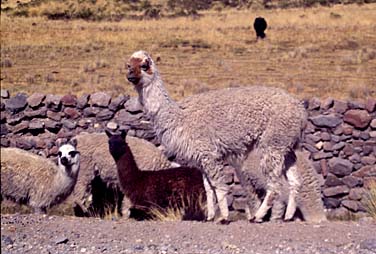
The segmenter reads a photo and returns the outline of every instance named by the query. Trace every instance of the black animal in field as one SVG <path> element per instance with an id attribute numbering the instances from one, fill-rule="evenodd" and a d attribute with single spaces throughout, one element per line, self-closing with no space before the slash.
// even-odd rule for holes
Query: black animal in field
<path id="1" fill-rule="evenodd" d="M 253 25 L 256 33 L 257 39 L 259 38 L 264 39 L 266 36 L 265 32 L 264 32 L 267 27 L 267 23 L 265 19 L 262 17 L 257 17 L 256 19 L 255 17 L 254 23 Z"/>

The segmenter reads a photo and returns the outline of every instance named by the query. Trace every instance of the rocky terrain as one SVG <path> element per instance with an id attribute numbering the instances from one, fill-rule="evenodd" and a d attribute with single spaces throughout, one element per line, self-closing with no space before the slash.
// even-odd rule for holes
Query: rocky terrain
<path id="1" fill-rule="evenodd" d="M 182 254 L 251 253 L 302 254 L 306 253 L 325 254 L 367 254 L 376 253 L 376 221 L 369 218 L 364 218 L 359 221 L 345 221 L 327 222 L 319 224 L 309 224 L 302 222 L 294 222 L 253 224 L 246 221 L 240 221 L 225 225 L 219 225 L 209 222 L 182 221 L 177 222 L 161 221 L 105 220 L 93 218 L 64 217 L 40 215 L 1 215 L 1 253 L 99 253 L 177 253 Z"/>

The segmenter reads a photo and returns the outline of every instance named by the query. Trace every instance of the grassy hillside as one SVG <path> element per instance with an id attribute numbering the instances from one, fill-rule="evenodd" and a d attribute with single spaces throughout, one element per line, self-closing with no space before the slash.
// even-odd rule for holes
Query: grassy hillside
<path id="1" fill-rule="evenodd" d="M 125 61 L 134 50 L 144 49 L 152 53 L 154 58 L 159 59 L 158 66 L 168 89 L 176 99 L 201 91 L 223 87 L 254 84 L 283 87 L 301 97 L 310 97 L 363 98 L 376 96 L 376 4 L 358 5 L 351 4 L 326 7 L 279 9 L 231 9 L 200 11 L 201 17 L 162 18 L 157 20 L 146 20 L 124 19 L 120 21 L 109 21 L 93 22 L 82 20 L 51 20 L 37 15 L 33 17 L 15 17 L 9 14 L 1 13 L 1 87 L 14 92 L 48 92 L 60 94 L 71 92 L 77 94 L 96 91 L 108 91 L 112 93 L 133 92 L 131 87 L 125 80 Z M 253 19 L 259 15 L 265 16 L 269 24 L 266 40 L 256 42 L 252 25 Z"/>

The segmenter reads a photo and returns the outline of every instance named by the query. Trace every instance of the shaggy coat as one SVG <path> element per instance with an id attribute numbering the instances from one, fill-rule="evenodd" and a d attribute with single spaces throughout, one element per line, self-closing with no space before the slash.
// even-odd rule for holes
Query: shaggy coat
<path id="1" fill-rule="evenodd" d="M 261 151 L 260 169 L 266 176 L 268 186 L 266 196 L 255 216 L 256 221 L 261 221 L 267 211 L 271 207 L 276 196 L 280 195 L 281 178 L 284 168 L 284 157 L 293 152 L 300 138 L 301 132 L 306 120 L 306 113 L 304 107 L 299 101 L 280 89 L 259 86 L 223 89 L 200 94 L 187 98 L 181 104 L 177 103 L 170 98 L 164 86 L 156 66 L 150 56 L 145 51 L 136 51 L 129 60 L 127 78 L 134 86 L 138 93 L 140 102 L 144 107 L 147 117 L 151 120 L 158 138 L 166 150 L 168 155 L 175 155 L 193 163 L 194 166 L 204 170 L 218 201 L 221 215 L 221 222 L 227 222 L 229 213 L 226 195 L 229 188 L 223 181 L 223 169 L 225 162 L 231 158 L 240 163 L 245 159 L 247 155 L 254 147 Z M 211 195 L 207 189 L 208 201 L 208 219 L 214 219 L 214 206 L 210 203 Z"/>
<path id="2" fill-rule="evenodd" d="M 18 203 L 28 204 L 29 206 L 33 207 L 36 212 L 46 212 L 46 209 L 62 202 L 72 191 L 77 179 L 79 168 L 79 154 L 73 146 L 69 145 L 64 145 L 59 148 L 58 166 L 50 160 L 29 152 L 16 148 L 1 148 L 1 193 L 2 197 L 6 198 Z"/>
<path id="3" fill-rule="evenodd" d="M 286 174 L 286 179 L 283 179 L 282 194 L 276 202 L 272 209 L 271 219 L 276 220 L 284 218 L 286 220 L 291 220 L 294 216 L 297 208 L 301 214 L 301 215 L 305 221 L 317 223 L 326 220 L 323 204 L 321 197 L 321 185 L 324 183 L 322 177 L 318 174 L 316 172 L 308 158 L 308 155 L 301 151 L 296 151 L 296 161 L 287 167 Z M 259 193 L 262 198 L 263 195 L 267 187 L 267 182 L 265 176 L 258 169 L 260 156 L 256 151 L 252 151 L 246 160 L 243 165 L 243 173 L 246 180 L 253 187 L 250 191 L 250 196 L 255 197 L 254 193 Z M 257 198 L 250 201 L 250 207 L 256 207 L 260 202 Z M 286 211 L 286 206 L 290 201 L 290 210 Z"/>
<path id="4" fill-rule="evenodd" d="M 81 133 L 75 137 L 77 144 L 77 148 L 81 154 L 81 165 L 80 173 L 72 195 L 63 203 L 69 206 L 75 205 L 76 214 L 88 214 L 88 209 L 93 207 L 93 203 L 99 203 L 97 206 L 103 206 L 101 199 L 105 199 L 105 192 L 114 193 L 118 187 L 117 169 L 114 161 L 108 149 L 108 139 L 105 133 Z M 165 168 L 171 167 L 171 163 L 162 153 L 162 152 L 151 143 L 142 139 L 136 138 L 131 136 L 127 136 L 127 142 L 132 151 L 137 165 L 140 170 L 159 170 Z M 130 204 L 128 200 L 124 197 L 121 204 L 122 214 L 127 215 Z M 92 187 L 99 181 L 103 184 L 99 191 Z M 96 209 L 103 210 L 102 207 L 96 207 Z M 109 202 L 108 200 L 104 200 L 103 202 Z M 111 197 L 111 194 L 106 195 Z M 98 195 L 102 195 L 100 198 Z"/>
<path id="5" fill-rule="evenodd" d="M 204 219 L 205 215 L 203 210 L 196 210 L 199 206 L 197 203 L 200 199 L 205 198 L 205 190 L 203 184 L 202 174 L 198 169 L 182 167 L 166 169 L 159 171 L 141 171 L 138 167 L 131 150 L 124 138 L 124 134 L 110 136 L 109 141 L 109 150 L 115 161 L 117 166 L 118 176 L 122 190 L 136 209 L 140 209 L 150 215 L 150 209 L 159 209 L 173 208 L 184 209 L 184 214 L 190 218 L 200 219 Z"/>

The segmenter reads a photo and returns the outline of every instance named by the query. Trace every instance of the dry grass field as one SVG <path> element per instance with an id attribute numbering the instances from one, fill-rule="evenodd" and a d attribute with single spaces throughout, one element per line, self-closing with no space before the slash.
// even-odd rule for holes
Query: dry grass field
<path id="1" fill-rule="evenodd" d="M 376 97 L 376 4 L 358 5 L 353 4 L 303 9 L 241 10 L 208 11 L 198 18 L 185 17 L 154 20 L 133 20 L 90 22 L 81 20 L 55 21 L 39 17 L 21 18 L 10 17 L 2 13 L 1 20 L 1 88 L 10 90 L 12 94 L 19 92 L 31 93 L 36 92 L 62 94 L 73 93 L 78 95 L 98 91 L 107 91 L 113 94 L 122 93 L 134 94 L 132 88 L 125 79 L 126 60 L 133 51 L 141 49 L 149 51 L 158 62 L 159 68 L 168 89 L 176 99 L 205 90 L 233 86 L 257 84 L 281 87 L 286 89 L 302 98 L 317 96 L 323 98 L 331 96 L 338 99 Z M 252 26 L 253 20 L 259 14 L 268 20 L 267 39 L 263 41 L 256 41 Z"/>

